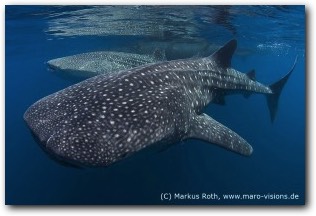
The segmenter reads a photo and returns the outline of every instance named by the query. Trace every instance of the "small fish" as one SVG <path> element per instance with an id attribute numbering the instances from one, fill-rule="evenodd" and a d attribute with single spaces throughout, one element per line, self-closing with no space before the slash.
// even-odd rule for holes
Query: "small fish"
<path id="1" fill-rule="evenodd" d="M 201 111 L 208 104 L 221 98 L 226 94 L 243 92 L 248 93 L 260 93 L 266 95 L 271 117 L 273 121 L 277 112 L 278 99 L 284 86 L 295 67 L 296 61 L 288 74 L 272 85 L 267 86 L 255 81 L 254 72 L 247 74 L 239 72 L 231 67 L 231 59 L 237 45 L 237 40 L 231 40 L 210 56 L 205 58 L 168 61 L 134 68 L 110 75 L 101 75 L 91 78 L 48 96 L 34 103 L 24 114 L 24 118 L 30 128 L 39 139 L 45 149 L 59 158 L 70 163 L 86 166 L 108 166 L 150 146 L 165 145 L 171 145 L 188 138 L 196 138 L 222 147 L 245 156 L 252 155 L 253 149 L 249 143 L 233 131 Z"/>

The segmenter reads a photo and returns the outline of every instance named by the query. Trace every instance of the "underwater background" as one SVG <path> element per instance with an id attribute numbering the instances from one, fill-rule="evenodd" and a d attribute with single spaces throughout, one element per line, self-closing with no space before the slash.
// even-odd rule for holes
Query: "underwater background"
<path id="1" fill-rule="evenodd" d="M 5 22 L 5 182 L 6 204 L 192 204 L 215 205 L 224 204 L 305 204 L 305 133 L 306 129 L 305 54 L 305 6 L 6 6 Z M 57 73 L 48 69 L 46 62 L 52 59 L 86 52 L 111 50 L 129 52 L 151 54 L 158 48 L 165 51 L 167 60 L 192 57 L 207 56 L 233 38 L 238 40 L 238 48 L 232 60 L 232 67 L 246 73 L 255 68 L 257 81 L 267 84 L 273 83 L 288 72 L 298 55 L 298 64 L 281 94 L 277 116 L 272 124 L 264 96 L 255 93 L 247 99 L 240 95 L 227 96 L 225 106 L 211 104 L 206 108 L 205 112 L 243 137 L 253 146 L 255 152 L 249 157 L 244 157 L 198 140 L 188 140 L 175 144 L 167 150 L 137 155 L 106 168 L 88 168 L 80 169 L 61 165 L 44 153 L 35 140 L 23 119 L 23 115 L 27 108 L 41 98 L 83 80 L 83 78 Z M 216 194 L 222 199 L 185 199 L 161 200 L 161 193 L 198 194 Z M 223 195 L 248 194 L 263 195 L 261 199 L 224 199 Z M 299 199 L 281 199 L 276 197 L 283 195 L 297 194 Z"/>

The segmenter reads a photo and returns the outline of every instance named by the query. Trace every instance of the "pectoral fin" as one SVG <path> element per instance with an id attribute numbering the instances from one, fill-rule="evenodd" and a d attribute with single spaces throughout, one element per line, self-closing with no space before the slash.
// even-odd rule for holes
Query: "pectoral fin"
<path id="1" fill-rule="evenodd" d="M 209 116 L 205 114 L 195 115 L 191 128 L 189 138 L 195 138 L 200 139 L 208 142 L 216 144 L 229 150 L 243 155 L 247 155 L 247 156 L 251 155 L 253 150 L 250 144 L 236 133 L 218 122 L 213 119 Z"/>

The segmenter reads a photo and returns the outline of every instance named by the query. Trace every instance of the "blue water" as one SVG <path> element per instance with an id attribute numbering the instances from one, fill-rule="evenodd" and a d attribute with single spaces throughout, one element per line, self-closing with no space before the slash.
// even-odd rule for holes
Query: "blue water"
<path id="1" fill-rule="evenodd" d="M 305 109 L 305 6 L 242 6 L 210 7 L 204 6 L 192 7 L 177 6 L 169 7 L 119 6 L 90 7 L 80 6 L 73 7 L 57 6 L 6 6 L 5 25 L 5 141 L 5 164 L 6 204 L 202 204 L 206 205 L 223 204 L 305 204 Z M 30 105 L 41 98 L 79 81 L 73 77 L 61 77 L 48 70 L 45 62 L 54 58 L 97 50 L 109 50 L 144 51 L 135 49 L 135 45 L 143 42 L 171 44 L 175 42 L 181 42 L 182 50 L 205 41 L 210 44 L 222 45 L 232 38 L 238 39 L 238 49 L 232 60 L 233 67 L 244 72 L 255 69 L 257 81 L 267 84 L 272 83 L 287 73 L 292 65 L 297 54 L 299 58 L 296 68 L 285 87 L 280 98 L 277 118 L 271 123 L 264 96 L 254 94 L 248 100 L 240 95 L 232 95 L 227 97 L 225 106 L 210 104 L 204 111 L 215 119 L 237 132 L 253 146 L 255 152 L 249 157 L 244 157 L 207 143 L 195 140 L 184 141 L 176 144 L 164 151 L 141 154 L 106 168 L 92 168 L 78 169 L 64 166 L 49 158 L 36 143 L 23 119 L 23 114 Z M 161 193 L 175 193 L 190 194 L 215 193 L 222 199 L 218 200 L 181 200 L 161 201 Z M 222 196 L 226 194 L 248 194 L 273 195 L 296 193 L 299 199 L 269 199 L 225 200 Z M 177 54 L 171 53 L 168 58 L 173 59 L 178 58 Z"/>

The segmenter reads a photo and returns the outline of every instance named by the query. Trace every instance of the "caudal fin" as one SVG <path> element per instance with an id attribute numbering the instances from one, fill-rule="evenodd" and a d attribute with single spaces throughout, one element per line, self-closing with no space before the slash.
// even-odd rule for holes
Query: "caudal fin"
<path id="1" fill-rule="evenodd" d="M 269 86 L 273 93 L 271 94 L 266 94 L 268 106 L 270 113 L 270 117 L 272 122 L 274 121 L 277 111 L 278 107 L 278 103 L 279 97 L 285 84 L 292 73 L 296 65 L 297 61 L 297 55 L 295 61 L 289 72 L 282 78 Z"/>

